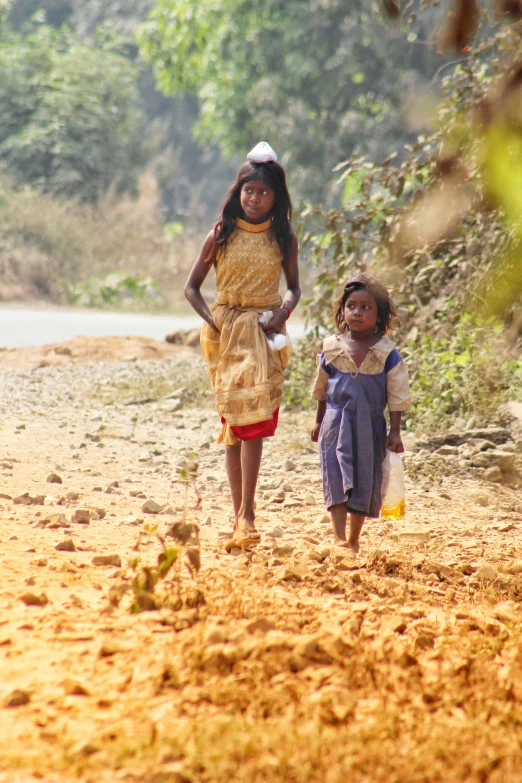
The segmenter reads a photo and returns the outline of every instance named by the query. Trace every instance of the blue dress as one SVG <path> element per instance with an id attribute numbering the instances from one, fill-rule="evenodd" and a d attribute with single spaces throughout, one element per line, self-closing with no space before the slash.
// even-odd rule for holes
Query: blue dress
<path id="1" fill-rule="evenodd" d="M 409 389 L 407 369 L 393 342 L 384 336 L 370 349 L 361 366 L 357 367 L 349 355 L 343 336 L 335 335 L 324 340 L 323 351 L 318 358 L 318 372 L 312 397 L 317 400 L 327 400 L 327 406 L 319 437 L 319 454 L 326 508 L 346 502 L 349 512 L 371 517 L 379 517 L 382 503 L 382 477 L 387 428 L 384 413 L 387 406 L 390 411 L 403 411 L 409 408 Z"/>

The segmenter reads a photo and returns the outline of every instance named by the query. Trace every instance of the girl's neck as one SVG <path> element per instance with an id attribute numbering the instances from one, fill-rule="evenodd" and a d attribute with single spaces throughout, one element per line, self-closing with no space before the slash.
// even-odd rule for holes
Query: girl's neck
<path id="1" fill-rule="evenodd" d="M 373 333 L 366 334 L 352 331 L 353 330 L 347 330 L 349 331 L 344 333 L 345 338 L 349 341 L 357 344 L 363 346 L 371 347 L 376 344 L 382 339 L 382 335 Z"/>
<path id="2" fill-rule="evenodd" d="M 270 213 L 262 217 L 254 219 L 250 219 L 243 215 L 240 219 L 247 223 L 249 223 L 253 225 L 259 225 L 269 221 L 271 217 Z"/>

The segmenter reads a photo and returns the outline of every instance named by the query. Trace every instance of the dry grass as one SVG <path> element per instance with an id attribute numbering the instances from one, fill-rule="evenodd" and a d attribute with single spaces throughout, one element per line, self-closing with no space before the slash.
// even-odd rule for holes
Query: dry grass
<path id="1" fill-rule="evenodd" d="M 172 240 L 164 237 L 164 220 L 157 181 L 150 173 L 141 177 L 137 198 L 116 196 L 111 190 L 96 207 L 56 199 L 30 189 L 17 187 L 3 175 L 0 181 L 0 299 L 46 299 L 58 303 L 66 303 L 68 286 L 84 282 L 92 278 L 102 278 L 111 272 L 122 271 L 130 275 L 149 275 L 161 284 L 167 305 L 179 304 L 186 271 L 197 255 L 201 239 L 186 232 Z"/>

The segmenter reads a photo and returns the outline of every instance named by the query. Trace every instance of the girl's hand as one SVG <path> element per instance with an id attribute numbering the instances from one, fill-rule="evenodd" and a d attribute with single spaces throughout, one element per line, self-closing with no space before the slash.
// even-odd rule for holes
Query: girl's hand
<path id="1" fill-rule="evenodd" d="M 208 325 L 215 331 L 218 333 L 219 333 L 219 331 L 213 320 L 214 319 L 211 319 L 207 321 Z"/>
<path id="2" fill-rule="evenodd" d="M 401 437 L 400 431 L 395 430 L 391 429 L 386 438 L 385 443 L 385 448 L 395 453 L 402 453 L 405 451 Z"/>
<path id="3" fill-rule="evenodd" d="M 318 442 L 321 427 L 321 423 L 316 423 L 312 429 L 311 432 L 311 438 L 312 442 Z"/>
<path id="4" fill-rule="evenodd" d="M 268 322 L 260 324 L 265 333 L 279 333 L 282 329 L 288 318 L 288 310 L 282 310 L 274 311 L 272 316 Z"/>

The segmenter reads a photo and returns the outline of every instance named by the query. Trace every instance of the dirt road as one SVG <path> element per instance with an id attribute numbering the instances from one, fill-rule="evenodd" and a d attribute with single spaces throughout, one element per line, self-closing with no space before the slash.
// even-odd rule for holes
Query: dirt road
<path id="1" fill-rule="evenodd" d="M 142 783 L 216 781 L 344 783 L 348 781 L 522 781 L 522 661 L 519 650 L 522 609 L 522 496 L 516 487 L 487 482 L 460 457 L 478 438 L 464 437 L 455 451 L 431 463 L 430 446 L 410 440 L 413 456 L 406 519 L 393 523 L 372 520 L 363 531 L 361 554 L 356 560 L 334 547 L 322 504 L 316 448 L 308 440 L 312 414 L 284 414 L 277 437 L 266 444 L 257 508 L 262 545 L 236 557 L 224 553 L 221 545 L 232 529 L 222 448 L 215 443 L 218 425 L 198 355 L 190 349 L 127 343 L 124 362 L 122 343 L 106 341 L 102 357 L 70 343 L 43 355 L 9 352 L 0 357 L 2 396 L 0 407 L 0 566 L 0 781 L 136 781 Z M 180 562 L 150 592 L 155 610 L 131 613 L 165 546 L 179 550 Z M 179 521 L 200 525 L 201 571 L 190 575 L 186 550 L 168 533 Z M 491 435 L 516 454 L 520 444 L 499 433 Z"/>

